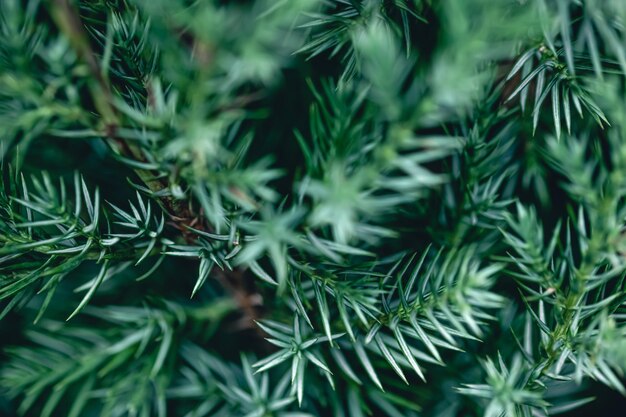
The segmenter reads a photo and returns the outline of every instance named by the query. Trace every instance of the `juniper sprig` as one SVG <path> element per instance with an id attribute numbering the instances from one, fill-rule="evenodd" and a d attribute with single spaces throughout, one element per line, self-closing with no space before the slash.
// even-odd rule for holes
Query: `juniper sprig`
<path id="1" fill-rule="evenodd" d="M 611 390 L 626 396 L 626 94 L 626 3 L 620 0 L 3 0 L 0 4 L 0 339 L 0 411 L 1 415 L 137 417 L 467 416 L 518 417 L 565 415 L 600 406 Z"/>

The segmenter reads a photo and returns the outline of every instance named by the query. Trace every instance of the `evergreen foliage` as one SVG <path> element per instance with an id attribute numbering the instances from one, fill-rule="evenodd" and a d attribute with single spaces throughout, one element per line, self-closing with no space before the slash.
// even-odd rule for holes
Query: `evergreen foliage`
<path id="1" fill-rule="evenodd" d="M 626 2 L 617 0 L 1 0 L 0 5 L 0 275 L 0 413 L 25 416 L 182 417 L 221 416 L 272 417 L 334 416 L 517 417 L 564 415 L 591 402 L 604 386 L 625 395 L 626 349 Z"/>

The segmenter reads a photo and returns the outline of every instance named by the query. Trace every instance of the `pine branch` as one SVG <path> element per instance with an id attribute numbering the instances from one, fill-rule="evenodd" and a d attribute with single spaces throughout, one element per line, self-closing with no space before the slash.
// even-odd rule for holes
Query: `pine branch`
<path id="1" fill-rule="evenodd" d="M 102 71 L 102 67 L 93 51 L 77 10 L 69 0 L 51 0 L 51 13 L 60 29 L 70 41 L 77 54 L 88 66 L 91 76 L 89 87 L 94 104 L 104 123 L 104 131 L 112 150 L 125 158 L 129 158 L 140 163 L 147 163 L 140 148 L 118 137 L 116 133 L 121 125 L 120 115 L 115 107 L 111 86 Z M 160 179 L 161 175 L 157 172 L 136 168 L 135 172 L 149 189 L 152 194 L 160 195 L 157 200 L 171 220 L 171 225 L 178 230 L 185 241 L 189 244 L 193 244 L 198 236 L 190 230 L 194 228 L 203 231 L 210 231 L 201 215 L 194 212 L 191 207 L 191 202 L 179 201 L 168 194 L 161 193 L 169 189 L 167 182 Z M 246 325 L 256 329 L 260 338 L 265 335 L 253 324 L 261 318 L 258 304 L 259 296 L 250 280 L 250 276 L 240 269 L 228 272 L 215 266 L 213 273 L 238 303 L 243 314 Z M 208 49 L 202 42 L 194 43 L 195 55 L 203 65 L 209 65 L 210 61 Z"/>
<path id="2" fill-rule="evenodd" d="M 23 334 L 0 362 L 0 415 L 6 395 L 25 415 L 182 416 L 423 416 L 545 417 L 586 405 L 597 382 L 623 394 L 626 369 L 626 103 L 624 99 L 626 6 L 620 0 L 510 0 L 280 0 L 225 1 L 149 0 L 46 0 L 2 0 L 0 6 L 0 290 L 2 334 Z M 119 163 L 140 179 L 125 184 Z"/>

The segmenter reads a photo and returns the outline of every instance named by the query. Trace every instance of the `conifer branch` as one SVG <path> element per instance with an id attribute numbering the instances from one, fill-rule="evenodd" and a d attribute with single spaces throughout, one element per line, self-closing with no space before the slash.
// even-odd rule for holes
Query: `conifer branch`
<path id="1" fill-rule="evenodd" d="M 463 416 L 547 417 L 585 406 L 605 387 L 626 395 L 626 103 L 625 96 L 626 58 L 626 8 L 621 0 L 437 0 L 202 0 L 1 0 L 0 9 L 0 330 L 7 335 L 0 343 L 0 413 L 14 409 L 27 416 L 289 417 L 342 416 L 438 417 Z"/>
<path id="2" fill-rule="evenodd" d="M 87 64 L 91 77 L 89 88 L 96 109 L 102 119 L 104 132 L 108 142 L 114 152 L 140 163 L 147 163 L 141 149 L 119 137 L 116 133 L 121 124 L 121 117 L 115 107 L 112 90 L 107 78 L 103 74 L 101 65 L 93 51 L 77 10 L 70 0 L 51 0 L 50 6 L 52 15 L 60 30 L 69 39 L 77 54 Z M 243 314 L 244 327 L 250 327 L 258 331 L 260 338 L 265 335 L 253 324 L 260 319 L 260 298 L 245 271 L 238 268 L 229 273 L 216 266 L 212 272 L 237 302 Z M 191 209 L 191 203 L 177 200 L 168 194 L 156 198 L 171 220 L 171 225 L 179 231 L 186 243 L 193 244 L 198 236 L 190 230 L 194 228 L 203 231 L 209 231 L 202 217 Z M 170 188 L 158 172 L 135 168 L 135 172 L 152 193 L 158 195 Z M 210 51 L 203 43 L 196 43 L 193 48 L 197 57 L 204 66 L 210 63 Z"/>

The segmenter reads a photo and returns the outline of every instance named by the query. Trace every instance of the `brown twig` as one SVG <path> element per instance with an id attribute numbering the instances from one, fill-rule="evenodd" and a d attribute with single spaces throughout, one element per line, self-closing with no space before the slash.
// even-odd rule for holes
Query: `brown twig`
<path id="1" fill-rule="evenodd" d="M 122 156 L 146 163 L 146 159 L 141 148 L 128 143 L 117 135 L 118 128 L 121 124 L 118 113 L 113 104 L 113 94 L 109 81 L 103 74 L 98 60 L 92 49 L 78 11 L 69 0 L 50 0 L 51 15 L 62 33 L 66 35 L 78 56 L 87 66 L 92 78 L 88 85 L 95 108 L 101 117 L 107 141 L 113 150 Z M 253 322 L 260 319 L 260 298 L 244 269 L 235 269 L 229 272 L 215 267 L 212 274 L 232 296 L 242 313 L 246 325 L 256 330 L 258 335 L 264 337 L 264 332 Z M 202 217 L 193 211 L 188 201 L 180 201 L 168 196 L 163 196 L 157 200 L 170 219 L 169 224 L 180 231 L 182 238 L 188 243 L 193 244 L 197 239 L 191 228 L 207 231 L 211 230 L 203 221 Z M 158 178 L 158 173 L 142 169 L 135 169 L 136 173 L 153 193 L 168 188 L 167 181 Z M 197 56 L 207 65 L 210 58 L 209 50 L 195 48 Z"/>

